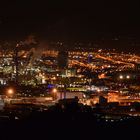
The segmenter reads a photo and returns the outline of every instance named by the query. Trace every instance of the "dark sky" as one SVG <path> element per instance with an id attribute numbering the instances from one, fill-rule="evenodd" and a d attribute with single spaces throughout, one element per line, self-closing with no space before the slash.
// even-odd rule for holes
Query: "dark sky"
<path id="1" fill-rule="evenodd" d="M 102 1 L 98 0 L 93 0 L 92 2 L 87 0 L 83 1 L 75 1 L 77 2 L 72 1 L 64 0 L 66 1 L 56 0 L 45 1 L 37 0 L 39 1 L 33 0 L 11 0 L 7 1 L 0 1 L 0 38 L 15 38 L 22 37 L 28 34 L 34 33 L 40 36 L 48 39 L 61 40 L 95 40 L 103 37 L 106 38 L 111 38 L 117 36 L 133 36 L 140 37 L 140 11 L 139 4 L 132 1 L 130 2 L 126 1 L 122 2 L 117 0 L 108 1 L 106 0 Z"/>

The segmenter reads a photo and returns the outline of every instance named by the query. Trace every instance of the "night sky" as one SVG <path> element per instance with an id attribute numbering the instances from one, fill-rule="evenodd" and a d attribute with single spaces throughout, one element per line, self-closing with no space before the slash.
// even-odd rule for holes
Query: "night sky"
<path id="1" fill-rule="evenodd" d="M 5 0 L 0 2 L 0 38 L 9 38 L 13 39 L 14 38 L 23 37 L 29 34 L 35 34 L 43 38 L 53 40 L 77 40 L 81 41 L 87 40 L 85 41 L 97 40 L 103 38 L 112 38 L 116 37 L 121 36 L 125 37 L 134 36 L 138 38 L 140 37 L 140 11 L 139 4 L 133 1 L 129 2 L 128 1 L 120 2 L 116 0 L 114 1 L 109 1 L 105 0 L 103 1 L 97 0 L 93 0 L 93 2 L 87 0 L 83 1 L 75 1 L 77 2 L 72 1 L 50 0 L 42 1 L 40 0 L 36 1 L 31 0 L 27 1 L 23 0 L 11 0 L 7 1 Z"/>

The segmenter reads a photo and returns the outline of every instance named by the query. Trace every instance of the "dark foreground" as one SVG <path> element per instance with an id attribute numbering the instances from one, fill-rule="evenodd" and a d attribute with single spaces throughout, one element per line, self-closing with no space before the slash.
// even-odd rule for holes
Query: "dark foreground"
<path id="1" fill-rule="evenodd" d="M 25 111 L 21 112 L 21 116 L 23 115 L 24 117 L 20 119 L 15 119 L 14 113 L 9 117 L 11 118 L 1 117 L 0 120 L 0 134 L 1 138 L 8 139 L 32 139 L 44 140 L 53 139 L 57 140 L 66 139 L 64 140 L 71 139 L 71 140 L 75 139 L 79 140 L 80 139 L 86 139 L 84 140 L 92 139 L 96 140 L 101 139 L 105 139 L 103 140 L 110 139 L 133 139 L 138 138 L 138 137 L 140 133 L 140 118 L 138 117 L 132 118 L 127 120 L 114 122 L 106 122 L 95 117 L 94 112 L 90 111 L 85 112 L 69 111 L 64 111 L 49 110 L 45 111 L 33 111 L 29 113 L 25 114 Z"/>

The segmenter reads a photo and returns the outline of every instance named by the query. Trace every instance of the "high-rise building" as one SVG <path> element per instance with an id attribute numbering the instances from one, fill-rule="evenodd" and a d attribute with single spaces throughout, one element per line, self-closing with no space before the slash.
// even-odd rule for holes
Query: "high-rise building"
<path id="1" fill-rule="evenodd" d="M 64 51 L 60 51 L 58 54 L 57 60 L 58 62 L 58 67 L 61 69 L 63 69 L 67 67 L 68 63 L 68 52 Z"/>

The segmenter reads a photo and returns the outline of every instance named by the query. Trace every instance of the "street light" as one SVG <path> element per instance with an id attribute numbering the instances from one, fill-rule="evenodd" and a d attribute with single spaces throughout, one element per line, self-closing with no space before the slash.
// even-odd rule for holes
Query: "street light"
<path id="1" fill-rule="evenodd" d="M 14 89 L 13 88 L 9 88 L 9 90 L 8 88 L 6 94 L 11 97 L 11 95 L 12 97 L 14 93 Z"/>
<path id="2" fill-rule="evenodd" d="M 53 97 L 55 100 L 57 98 L 56 93 L 57 93 L 57 89 L 55 88 L 52 89 Z"/>
<path id="3" fill-rule="evenodd" d="M 130 79 L 130 76 L 128 75 L 125 77 L 128 79 Z"/>
<path id="4" fill-rule="evenodd" d="M 97 89 L 97 92 L 100 93 L 102 91 L 99 89 Z"/>
<path id="5" fill-rule="evenodd" d="M 57 91 L 57 89 L 55 88 L 51 91 L 54 93 L 58 92 Z"/>
<path id="6" fill-rule="evenodd" d="M 120 75 L 119 78 L 122 79 L 124 78 L 123 75 Z"/>

